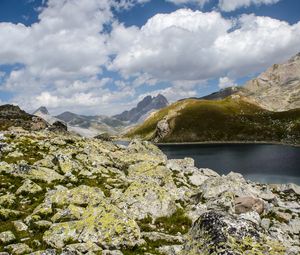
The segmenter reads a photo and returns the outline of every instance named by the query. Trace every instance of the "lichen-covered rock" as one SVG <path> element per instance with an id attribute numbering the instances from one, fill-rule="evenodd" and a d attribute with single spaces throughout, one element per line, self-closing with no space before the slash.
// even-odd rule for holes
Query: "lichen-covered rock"
<path id="1" fill-rule="evenodd" d="M 52 222 L 45 220 L 38 220 L 40 221 L 35 221 L 33 225 L 38 229 L 47 229 L 51 227 L 52 223 Z"/>
<path id="2" fill-rule="evenodd" d="M 65 209 L 58 209 L 58 212 L 51 218 L 52 222 L 58 222 L 70 220 L 79 220 L 82 216 L 84 212 L 84 208 L 82 207 L 76 206 L 72 204 L 71 204 Z"/>
<path id="3" fill-rule="evenodd" d="M 38 185 L 32 181 L 28 179 L 26 179 L 23 183 L 21 187 L 20 186 L 16 192 L 16 194 L 20 194 L 24 193 L 31 194 L 35 194 L 43 190 L 42 189 L 39 185 Z"/>
<path id="4" fill-rule="evenodd" d="M 251 254 L 285 254 L 285 248 L 283 244 L 275 239 L 272 239 L 263 233 L 260 229 L 258 225 L 250 221 L 226 214 L 222 214 L 211 211 L 201 215 L 197 221 L 193 225 L 189 234 L 191 240 L 184 246 L 185 254 L 201 254 L 205 255 L 214 254 L 230 254 L 234 255 Z"/>
<path id="5" fill-rule="evenodd" d="M 67 245 L 64 249 L 63 252 L 69 252 L 77 254 L 84 254 L 90 252 L 94 252 L 98 253 L 102 251 L 102 250 L 99 246 L 92 242 L 89 241 L 85 243 L 81 243 L 71 244 Z"/>
<path id="6" fill-rule="evenodd" d="M 42 181 L 47 183 L 51 183 L 55 181 L 63 180 L 63 176 L 58 173 L 54 170 L 48 168 L 42 167 L 32 167 L 28 172 L 27 174 L 23 175 L 23 176 L 28 178 L 29 179 Z"/>
<path id="7" fill-rule="evenodd" d="M 2 196 L 0 196 L 0 206 L 7 207 L 9 207 L 14 204 L 15 200 L 16 200 L 16 196 L 13 194 L 9 194 L 11 193 L 7 194 Z"/>
<path id="8" fill-rule="evenodd" d="M 11 218 L 14 218 L 19 216 L 23 214 L 21 211 L 13 210 L 4 208 L 0 208 L 0 219 L 7 220 Z"/>
<path id="9" fill-rule="evenodd" d="M 20 220 L 16 221 L 13 221 L 13 224 L 17 232 L 27 231 L 28 227 L 27 225 Z"/>
<path id="10" fill-rule="evenodd" d="M 209 178 L 202 184 L 200 188 L 202 192 L 204 198 L 207 199 L 214 198 L 225 192 L 230 192 L 238 196 L 252 196 L 257 197 L 260 192 L 260 191 L 251 185 L 246 182 L 242 175 L 235 173 L 231 172 L 231 173 L 224 177 Z"/>
<path id="11" fill-rule="evenodd" d="M 20 255 L 29 253 L 33 250 L 26 244 L 22 243 L 17 243 L 19 244 L 12 244 L 5 247 L 5 249 L 9 251 L 11 254 L 16 255 Z"/>
<path id="12" fill-rule="evenodd" d="M 176 211 L 176 207 L 175 203 L 176 197 L 163 187 L 162 187 L 155 182 L 151 181 L 144 182 L 134 181 L 125 191 L 119 199 L 118 206 L 123 209 L 127 211 L 133 218 L 138 219 L 143 219 L 149 216 L 155 219 L 155 218 L 172 215 Z"/>
<path id="13" fill-rule="evenodd" d="M 130 246 L 137 244 L 140 238 L 140 231 L 137 223 L 116 207 L 104 201 L 95 207 L 91 205 L 86 208 L 80 220 L 61 223 L 53 224 L 49 230 L 45 232 L 43 239 L 47 244 L 55 248 L 63 248 L 68 241 L 77 242 L 92 242 L 101 245 L 105 245 L 109 247 Z"/>
<path id="14" fill-rule="evenodd" d="M 104 199 L 104 195 L 100 188 L 94 187 L 90 187 L 85 185 L 81 185 L 77 187 L 72 189 L 68 189 L 62 186 L 56 187 L 58 188 L 47 193 L 46 198 L 45 200 L 59 207 L 71 204 L 78 205 L 86 205 L 91 204 L 93 205 L 99 203 Z"/>
<path id="15" fill-rule="evenodd" d="M 22 130 L 6 131 L 0 139 L 0 233 L 10 231 L 16 239 L 6 244 L 0 242 L 0 251 L 8 251 L 4 254 L 30 253 L 24 245 L 28 245 L 34 255 L 109 254 L 165 254 L 169 255 L 214 254 L 240 255 L 244 254 L 271 255 L 283 254 L 286 248 L 286 255 L 295 255 L 299 253 L 300 241 L 300 208 L 298 186 L 292 185 L 274 185 L 254 183 L 246 180 L 239 174 L 231 173 L 226 176 L 221 176 L 209 169 L 195 167 L 194 159 L 167 160 L 166 156 L 152 143 L 134 140 L 128 147 L 118 146 L 110 142 L 94 139 L 87 139 L 66 134 L 54 134 L 48 131 L 38 132 L 29 132 Z M 10 157 L 12 152 L 21 152 L 17 157 Z"/>
<path id="16" fill-rule="evenodd" d="M 54 255 L 58 254 L 55 249 L 46 249 L 48 250 L 43 250 L 30 253 L 30 255 Z"/>
<path id="17" fill-rule="evenodd" d="M 14 234 L 10 231 L 6 231 L 1 233 L 0 234 L 0 243 L 3 244 L 7 244 L 13 242 L 15 239 L 16 241 L 16 238 Z"/>

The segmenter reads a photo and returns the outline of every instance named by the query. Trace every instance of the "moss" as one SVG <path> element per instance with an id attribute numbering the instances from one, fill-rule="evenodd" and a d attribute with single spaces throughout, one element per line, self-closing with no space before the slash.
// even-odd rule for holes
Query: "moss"
<path id="1" fill-rule="evenodd" d="M 273 241 L 268 239 L 264 239 L 257 241 L 252 238 L 248 237 L 244 238 L 240 240 L 232 239 L 229 240 L 229 244 L 230 246 L 235 252 L 243 254 L 256 255 L 262 255 L 266 254 L 273 255 L 284 255 L 286 250 L 286 249 L 283 245 L 283 244 L 277 241 Z"/>
<path id="2" fill-rule="evenodd" d="M 146 215 L 148 216 L 143 219 L 138 221 L 137 222 L 142 232 L 148 232 L 153 231 L 153 227 L 151 227 L 151 226 L 154 221 L 149 215 Z"/>
<path id="3" fill-rule="evenodd" d="M 274 220 L 275 220 L 281 223 L 287 223 L 287 221 L 283 218 L 281 217 L 277 214 L 275 213 L 277 212 L 271 211 L 267 213 L 264 217 L 265 218 L 267 218 L 271 220 L 271 221 Z"/>
<path id="4" fill-rule="evenodd" d="M 158 227 L 163 228 L 165 233 L 176 235 L 179 231 L 179 233 L 183 234 L 187 233 L 190 228 L 192 224 L 192 222 L 185 214 L 184 210 L 182 209 L 177 209 L 175 213 L 169 217 L 165 217 L 157 218 L 155 221 L 155 225 Z"/>
<path id="5" fill-rule="evenodd" d="M 147 238 L 145 238 L 146 244 L 145 244 L 141 246 L 136 246 L 129 248 L 125 248 L 121 249 L 121 250 L 124 255 L 143 254 L 155 254 L 159 255 L 162 254 L 158 251 L 158 247 L 159 248 L 166 245 L 175 245 L 180 243 L 173 242 L 169 242 L 165 240 L 155 240 L 157 241 L 150 240 Z"/>
<path id="6" fill-rule="evenodd" d="M 6 143 L 14 145 L 15 149 L 23 154 L 22 156 L 12 157 L 10 157 L 8 152 L 1 154 L 0 162 L 1 160 L 10 164 L 16 164 L 21 161 L 23 160 L 27 162 L 27 163 L 31 165 L 40 160 L 43 159 L 44 155 L 48 153 L 48 149 L 39 145 L 38 142 L 25 136 L 24 137 L 17 139 L 9 137 L 9 139 L 5 140 Z"/>

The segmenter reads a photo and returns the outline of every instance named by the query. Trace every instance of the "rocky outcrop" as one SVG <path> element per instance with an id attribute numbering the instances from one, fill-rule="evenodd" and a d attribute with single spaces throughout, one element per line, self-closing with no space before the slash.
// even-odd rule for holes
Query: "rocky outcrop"
<path id="1" fill-rule="evenodd" d="M 27 130 L 36 131 L 45 129 L 48 125 L 47 124 L 44 120 L 38 117 L 29 114 L 22 110 L 17 106 L 11 105 L 1 105 L 0 108 L 0 130 L 6 130 L 10 128 L 14 128 L 16 127 L 21 128 Z"/>
<path id="2" fill-rule="evenodd" d="M 48 129 L 53 132 L 67 132 L 68 130 L 68 129 L 67 125 L 60 121 L 57 121 L 53 123 Z"/>
<path id="3" fill-rule="evenodd" d="M 300 108 L 300 52 L 286 62 L 281 64 L 275 64 L 271 67 L 265 72 L 260 75 L 256 78 L 248 82 L 245 87 L 248 91 L 245 95 L 256 102 L 264 108 L 273 111 L 283 111 L 298 108 Z"/>
<path id="4" fill-rule="evenodd" d="M 161 140 L 170 133 L 171 130 L 167 119 L 163 119 L 157 123 L 156 130 L 156 136 L 154 140 L 155 142 L 159 142 Z"/>
<path id="5" fill-rule="evenodd" d="M 1 134 L 0 173 L 0 250 L 9 254 L 151 254 L 174 254 L 181 255 L 204 254 L 232 254 L 236 255 L 249 254 L 299 254 L 300 214 L 299 188 L 296 184 L 282 185 L 271 185 L 254 183 L 246 180 L 238 172 L 222 176 L 210 169 L 195 167 L 193 159 L 169 160 L 153 143 L 134 140 L 126 147 L 116 145 L 108 141 L 97 139 L 86 139 L 71 135 L 48 132 L 28 132 L 23 130 L 18 132 L 7 131 Z"/>

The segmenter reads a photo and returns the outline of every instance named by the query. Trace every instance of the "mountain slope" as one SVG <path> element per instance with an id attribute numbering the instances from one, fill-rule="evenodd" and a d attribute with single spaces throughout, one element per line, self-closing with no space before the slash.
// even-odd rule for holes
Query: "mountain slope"
<path id="1" fill-rule="evenodd" d="M 300 53 L 299 53 L 286 62 L 282 64 L 276 64 L 271 67 L 265 72 L 260 75 L 256 78 L 248 82 L 245 87 L 248 91 L 245 95 L 251 99 L 256 102 L 264 108 L 275 111 L 282 111 L 292 109 L 300 108 Z"/>
<path id="2" fill-rule="evenodd" d="M 292 109 L 300 108 L 300 53 L 297 54 L 286 62 L 281 64 L 275 64 L 256 78 L 251 80 L 241 87 L 229 87 L 200 98 L 191 98 L 194 99 L 219 100 L 232 95 L 237 94 L 243 97 L 246 97 L 255 104 L 259 105 L 263 108 L 273 111 L 284 111 Z"/>
<path id="3" fill-rule="evenodd" d="M 124 111 L 123 113 L 113 116 L 115 118 L 122 121 L 127 121 L 131 123 L 136 123 L 140 121 L 143 121 L 149 114 L 155 110 L 157 110 L 167 106 L 168 105 L 168 101 L 167 100 L 163 95 L 159 94 L 155 97 L 149 96 L 145 97 L 142 101 L 138 103 L 136 107 L 128 111 Z"/>
<path id="4" fill-rule="evenodd" d="M 177 102 L 159 111 L 151 116 L 141 125 L 129 131 L 125 136 L 134 137 L 138 136 L 142 138 L 159 142 L 190 142 L 213 141 L 272 141 L 296 143 L 300 144 L 300 109 L 277 113 L 266 110 L 250 102 L 245 98 L 238 95 L 234 95 L 222 100 L 201 100 L 189 99 Z"/>

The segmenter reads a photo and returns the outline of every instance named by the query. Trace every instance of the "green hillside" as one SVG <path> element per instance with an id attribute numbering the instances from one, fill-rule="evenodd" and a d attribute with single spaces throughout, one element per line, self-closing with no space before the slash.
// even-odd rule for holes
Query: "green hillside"
<path id="1" fill-rule="evenodd" d="M 136 137 L 149 140 L 155 140 L 161 142 L 191 142 L 214 141 L 274 141 L 291 143 L 296 144 L 300 144 L 300 109 L 297 109 L 284 112 L 270 112 L 242 98 L 229 97 L 223 100 L 214 101 L 191 99 L 184 100 L 173 104 L 159 111 L 146 120 L 143 124 L 129 131 L 126 136 L 131 138 Z M 164 137 L 158 137 L 157 123 L 164 118 L 167 120 L 170 130 Z"/>

